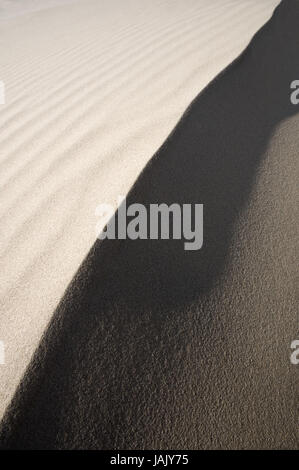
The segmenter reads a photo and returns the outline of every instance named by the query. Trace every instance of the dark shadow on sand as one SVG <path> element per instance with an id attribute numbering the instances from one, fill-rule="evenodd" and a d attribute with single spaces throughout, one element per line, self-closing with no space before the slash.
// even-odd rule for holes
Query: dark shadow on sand
<path id="1" fill-rule="evenodd" d="M 171 417 L 176 411 L 165 390 L 162 377 L 167 376 L 173 387 L 179 386 L 175 377 L 180 361 L 180 346 L 187 347 L 186 332 L 198 318 L 189 312 L 190 305 L 198 305 L 198 310 L 208 332 L 212 312 L 204 307 L 205 300 L 214 286 L 222 282 L 222 273 L 229 265 L 229 249 L 236 221 L 249 199 L 258 169 L 272 134 L 278 124 L 299 110 L 290 103 L 290 83 L 299 77 L 299 4 L 294 0 L 286 0 L 280 5 L 269 22 L 259 31 L 243 54 L 211 83 L 192 103 L 170 136 L 143 171 L 127 198 L 127 205 L 137 202 L 146 205 L 155 203 L 204 204 L 204 245 L 200 251 L 184 251 L 183 240 L 127 240 L 96 242 L 62 300 L 2 423 L 1 448 L 96 448 L 100 449 L 157 448 L 161 445 L 195 447 L 200 443 L 200 436 L 194 437 L 194 442 L 185 442 L 177 436 Z M 193 392 L 190 388 L 190 402 Z"/>

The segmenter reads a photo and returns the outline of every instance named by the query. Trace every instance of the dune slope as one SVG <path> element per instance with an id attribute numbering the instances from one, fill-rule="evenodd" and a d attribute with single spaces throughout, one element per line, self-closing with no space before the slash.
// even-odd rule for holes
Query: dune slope
<path id="1" fill-rule="evenodd" d="M 66 448 L 117 449 L 276 448 L 296 448 L 298 441 L 296 401 L 296 367 L 289 362 L 290 343 L 297 333 L 296 290 L 295 281 L 298 238 L 297 180 L 299 132 L 298 108 L 290 103 L 289 84 L 299 74 L 298 51 L 299 3 L 294 0 L 286 0 L 278 7 L 270 21 L 259 31 L 243 54 L 234 62 L 194 100 L 173 132 L 146 167 L 129 194 L 128 203 L 138 202 L 146 205 L 155 202 L 204 203 L 204 247 L 196 252 L 184 252 L 182 240 L 127 240 L 96 242 L 67 291 L 56 311 L 49 328 L 2 423 L 1 444 L 3 448 Z"/>
<path id="2" fill-rule="evenodd" d="M 1 194 L 0 217 L 1 242 L 0 251 L 0 339 L 5 345 L 5 365 L 0 365 L 0 417 L 8 405 L 51 317 L 71 280 L 96 239 L 95 228 L 98 221 L 94 210 L 102 202 L 114 203 L 119 194 L 126 194 L 146 164 L 171 131 L 183 112 L 198 92 L 242 51 L 258 28 L 268 19 L 278 0 L 175 0 L 88 0 L 70 1 L 0 0 L 0 79 L 5 83 L 6 105 L 0 105 L 0 180 Z"/>

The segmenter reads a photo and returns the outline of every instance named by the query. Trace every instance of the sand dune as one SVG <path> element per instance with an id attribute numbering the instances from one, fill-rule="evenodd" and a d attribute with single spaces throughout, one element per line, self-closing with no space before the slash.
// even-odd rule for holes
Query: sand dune
<path id="1" fill-rule="evenodd" d="M 278 1 L 201 0 L 161 1 L 114 0 L 61 2 L 36 2 L 28 0 L 18 2 L 0 1 L 0 80 L 4 81 L 6 89 L 6 104 L 0 106 L 0 183 L 2 192 L 0 209 L 1 243 L 0 251 L 1 293 L 0 340 L 5 343 L 6 365 L 0 367 L 0 415 L 4 412 L 55 309 L 65 290 L 95 239 L 95 208 L 100 202 L 114 202 L 119 194 L 126 194 L 148 161 L 170 132 L 189 103 L 204 86 L 242 51 L 254 33 L 270 16 Z"/>
<path id="2" fill-rule="evenodd" d="M 298 38 L 299 4 L 294 0 L 286 0 L 279 6 L 270 22 L 257 34 L 245 52 L 196 98 L 173 132 L 141 174 L 129 195 L 128 203 L 141 202 L 146 205 L 155 202 L 202 202 L 205 208 L 204 249 L 187 254 L 182 247 L 183 241 L 147 240 L 127 240 L 96 242 L 57 309 L 45 336 L 2 424 L 2 446 L 7 448 L 173 448 L 295 448 L 298 444 L 296 409 L 296 369 L 289 362 L 289 345 L 297 330 L 295 277 L 298 219 L 296 204 L 298 193 L 296 176 L 299 120 L 298 109 L 289 102 L 289 84 L 299 73 L 297 44 Z M 74 154 L 48 155 L 40 170 L 46 174 L 43 195 L 53 187 L 56 192 L 70 168 L 77 175 L 75 208 L 82 204 L 76 225 L 67 220 L 71 209 L 63 191 L 56 198 L 65 211 L 60 227 L 66 234 L 45 238 L 39 234 L 37 254 L 32 252 L 32 265 L 26 265 L 24 277 L 15 278 L 29 283 L 37 275 L 42 286 L 40 255 L 53 263 L 53 253 L 72 248 L 82 254 L 89 238 L 79 231 L 84 241 L 75 246 L 71 234 L 86 218 L 83 210 L 92 200 L 92 180 L 101 181 L 98 195 L 112 195 L 115 190 L 124 190 L 145 162 L 150 143 L 143 147 L 143 163 L 133 165 L 134 156 L 114 149 L 107 164 L 109 152 L 95 157 L 88 138 L 83 147 L 78 143 Z M 97 129 L 102 146 L 108 131 L 110 140 L 119 139 L 130 147 L 128 134 L 120 127 L 121 117 L 116 114 L 115 129 Z M 150 132 L 152 146 L 156 117 L 160 128 L 164 119 L 159 112 L 145 116 L 149 121 L 143 126 L 138 115 L 137 133 Z M 45 305 L 38 322 L 33 310 L 29 321 L 44 327 L 48 304 L 59 292 L 59 287 L 41 298 Z M 154 93 L 148 103 L 168 103 L 168 124 L 172 119 L 170 84 L 164 92 Z M 57 264 L 53 278 L 58 277 L 61 289 L 75 262 L 73 258 L 66 268 Z M 241 31 L 240 12 L 234 15 L 227 2 L 223 14 L 215 11 L 207 23 L 218 22 L 230 11 Z M 90 185 L 84 192 L 80 184 L 79 173 Z M 244 2 L 241 7 L 260 8 L 260 3 Z M 71 125 L 65 138 L 72 140 L 74 129 Z M 10 308 L 6 323 L 16 321 Z M 31 177 L 37 176 L 38 168 L 33 164 Z M 120 184 L 120 162 L 125 183 Z M 41 199 L 36 199 L 37 211 L 41 211 Z M 64 263 L 72 256 L 65 251 Z M 78 157 L 83 150 L 87 160 Z M 111 193 L 106 188 L 114 183 Z M 161 65 L 171 58 L 167 55 Z M 109 173 L 109 181 L 102 183 Z"/>

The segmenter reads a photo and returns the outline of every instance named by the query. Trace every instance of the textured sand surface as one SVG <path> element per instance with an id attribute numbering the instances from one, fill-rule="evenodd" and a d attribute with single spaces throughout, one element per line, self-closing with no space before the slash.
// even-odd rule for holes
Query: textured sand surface
<path id="1" fill-rule="evenodd" d="M 28 0 L 20 2 L 1 0 L 0 5 L 0 78 L 6 85 L 6 104 L 0 106 L 0 177 L 1 195 L 0 218 L 1 236 L 0 259 L 0 285 L 1 293 L 0 340 L 5 343 L 6 365 L 0 367 L 0 416 L 8 404 L 52 314 L 79 266 L 95 240 L 95 207 L 101 202 L 114 202 L 119 194 L 126 194 L 142 169 L 170 132 L 189 103 L 204 86 L 242 51 L 252 36 L 270 16 L 278 1 L 274 0 L 160 0 L 52 1 L 39 2 Z"/>
<path id="2" fill-rule="evenodd" d="M 128 240 L 96 242 L 54 315 L 49 329 L 3 422 L 1 433 L 2 446 L 10 448 L 169 448 L 298 448 L 298 369 L 290 363 L 290 344 L 297 333 L 298 322 L 296 280 L 298 240 L 298 177 L 299 117 L 298 108 L 289 102 L 289 83 L 299 75 L 298 49 L 299 37 L 299 3 L 295 0 L 285 0 L 241 56 L 196 98 L 174 131 L 142 173 L 129 195 L 129 202 L 204 203 L 204 247 L 197 252 L 184 252 L 182 240 Z"/>

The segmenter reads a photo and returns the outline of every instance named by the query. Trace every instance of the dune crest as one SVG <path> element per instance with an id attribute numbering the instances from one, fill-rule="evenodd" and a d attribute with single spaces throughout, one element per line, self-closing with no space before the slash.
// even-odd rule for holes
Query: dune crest
<path id="1" fill-rule="evenodd" d="M 282 449 L 298 447 L 296 399 L 297 370 L 290 360 L 290 344 L 297 332 L 296 252 L 298 247 L 297 177 L 299 136 L 299 109 L 290 101 L 290 83 L 299 76 L 298 45 L 299 3 L 294 0 L 285 0 L 276 10 L 270 21 L 259 31 L 242 54 L 196 97 L 171 134 L 146 166 L 129 193 L 127 203 L 140 203 L 147 207 L 154 203 L 202 203 L 204 207 L 204 244 L 201 250 L 185 253 L 182 240 L 125 239 L 96 241 L 59 304 L 44 337 L 6 414 L 1 427 L 1 444 L 3 448 L 166 449 L 249 448 Z"/>

